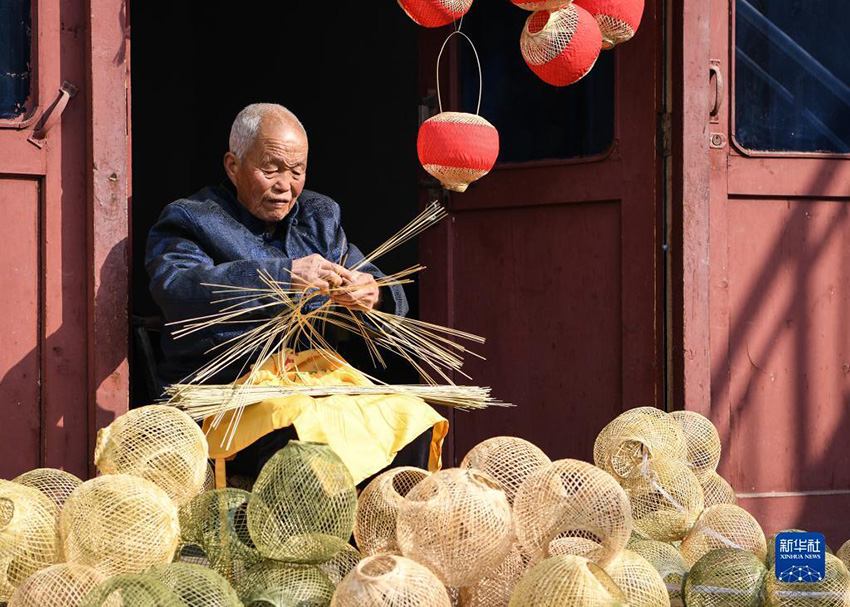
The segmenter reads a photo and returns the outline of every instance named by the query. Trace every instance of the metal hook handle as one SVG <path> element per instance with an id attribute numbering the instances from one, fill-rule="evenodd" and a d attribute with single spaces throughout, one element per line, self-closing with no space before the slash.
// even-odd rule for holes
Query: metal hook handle
<path id="1" fill-rule="evenodd" d="M 724 97 L 724 89 L 725 91 L 723 76 L 719 65 L 713 64 L 710 67 L 710 79 L 714 77 L 714 93 L 715 97 L 710 112 L 710 117 L 714 118 L 718 117 L 723 105 Z"/>

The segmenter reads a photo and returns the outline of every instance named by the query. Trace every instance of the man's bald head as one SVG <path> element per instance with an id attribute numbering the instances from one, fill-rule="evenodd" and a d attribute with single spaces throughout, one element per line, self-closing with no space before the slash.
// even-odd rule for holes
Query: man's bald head
<path id="1" fill-rule="evenodd" d="M 277 125 L 290 127 L 296 129 L 302 133 L 306 142 L 307 137 L 306 130 L 295 114 L 282 105 L 269 103 L 256 103 L 247 106 L 237 115 L 232 125 L 229 141 L 229 149 L 240 161 L 254 144 L 263 128 Z"/>

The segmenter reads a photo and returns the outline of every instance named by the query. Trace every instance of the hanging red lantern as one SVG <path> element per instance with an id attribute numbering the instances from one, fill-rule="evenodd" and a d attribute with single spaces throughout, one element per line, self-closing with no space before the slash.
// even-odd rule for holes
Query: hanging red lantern
<path id="1" fill-rule="evenodd" d="M 518 7 L 529 11 L 554 10 L 558 10 L 565 7 L 574 0 L 510 0 Z"/>
<path id="2" fill-rule="evenodd" d="M 641 0 L 576 0 L 576 4 L 582 7 L 595 16 L 600 28 L 603 39 L 603 49 L 608 50 L 620 43 L 630 40 L 636 32 L 641 22 L 645 1 Z"/>
<path id="3" fill-rule="evenodd" d="M 411 19 L 418 24 L 425 27 L 440 27 L 451 23 L 462 17 L 471 7 L 473 0 L 398 0 L 398 3 Z"/>
<path id="4" fill-rule="evenodd" d="M 420 126 L 417 142 L 417 152 L 423 168 L 447 189 L 458 192 L 464 192 L 469 184 L 481 178 L 493 168 L 499 154 L 499 133 L 492 124 L 477 114 L 480 110 L 483 80 L 479 58 L 474 45 L 467 35 L 459 31 L 454 31 L 445 39 L 437 59 L 437 96 L 440 113 L 427 120 Z M 479 69 L 479 92 L 478 105 L 475 114 L 456 112 L 442 112 L 439 71 L 441 58 L 448 42 L 455 35 L 462 36 L 470 43 Z"/>
<path id="5" fill-rule="evenodd" d="M 575 83 L 591 71 L 601 51 L 602 39 L 600 29 L 593 15 L 581 7 L 571 4 L 558 11 L 541 11 L 533 13 L 527 20 L 521 36 L 521 51 L 526 62 L 535 74 L 547 83 L 557 86 L 565 86 Z"/>

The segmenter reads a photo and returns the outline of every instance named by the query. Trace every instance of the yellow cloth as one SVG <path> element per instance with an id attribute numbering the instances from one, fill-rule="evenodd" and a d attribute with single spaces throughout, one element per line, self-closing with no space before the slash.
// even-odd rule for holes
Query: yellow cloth
<path id="1" fill-rule="evenodd" d="M 225 449 L 224 435 L 234 412 L 228 412 L 216 428 L 211 428 L 212 417 L 205 419 L 203 427 L 208 439 L 211 457 L 217 460 L 234 457 L 237 453 L 269 432 L 293 425 L 300 440 L 328 444 L 348 467 L 357 484 L 391 464 L 397 452 L 427 430 L 433 428 L 428 469 L 435 471 L 441 468 L 442 444 L 448 430 L 448 422 L 423 400 L 413 397 L 394 395 L 357 396 L 341 395 L 319 398 L 301 395 L 269 399 L 245 408 L 230 447 Z M 256 370 L 252 380 L 255 385 L 374 385 L 369 379 L 349 365 L 329 359 L 336 354 L 324 354 L 314 349 L 296 354 L 289 351 L 274 356 L 261 368 Z M 249 373 L 236 383 L 249 381 Z"/>

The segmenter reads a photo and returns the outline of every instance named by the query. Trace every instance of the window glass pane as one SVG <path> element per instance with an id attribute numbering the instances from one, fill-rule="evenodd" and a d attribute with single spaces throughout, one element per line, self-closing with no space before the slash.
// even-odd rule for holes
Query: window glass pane
<path id="1" fill-rule="evenodd" d="M 480 57 L 483 71 L 484 93 L 482 98 L 481 115 L 495 125 L 500 133 L 500 149 L 499 162 L 516 162 L 589 156 L 604 152 L 612 145 L 614 129 L 614 52 L 603 52 L 590 74 L 574 85 L 560 88 L 543 83 L 526 65 L 520 51 L 520 35 L 529 13 L 505 1 L 477 2 L 464 20 L 462 28 L 474 41 Z M 463 111 L 474 112 L 478 97 L 478 72 L 473 54 L 465 41 L 456 38 L 449 44 L 459 44 L 461 49 L 461 74 Z"/>
<path id="2" fill-rule="evenodd" d="M 850 21 L 850 3 L 835 0 L 736 0 L 735 138 L 747 149 L 768 151 L 833 152 L 850 152 L 850 47 L 847 28 Z"/>
<path id="3" fill-rule="evenodd" d="M 0 0 L 0 118 L 5 119 L 18 117 L 26 111 L 25 104 L 30 92 L 31 65 L 30 60 L 31 21 L 30 0 Z"/>

